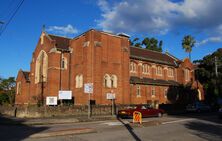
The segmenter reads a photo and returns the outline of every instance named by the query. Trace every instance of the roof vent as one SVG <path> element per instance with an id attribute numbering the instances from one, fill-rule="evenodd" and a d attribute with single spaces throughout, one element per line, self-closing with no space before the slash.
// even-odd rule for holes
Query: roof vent
<path id="1" fill-rule="evenodd" d="M 119 36 L 130 38 L 130 35 L 127 34 L 122 32 L 123 33 L 117 33 L 118 37 Z"/>

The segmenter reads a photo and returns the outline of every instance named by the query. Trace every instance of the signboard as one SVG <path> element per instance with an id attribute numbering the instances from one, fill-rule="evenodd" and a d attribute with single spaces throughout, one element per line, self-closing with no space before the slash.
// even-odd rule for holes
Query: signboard
<path id="1" fill-rule="evenodd" d="M 59 91 L 58 99 L 60 99 L 71 100 L 72 98 L 72 91 Z"/>
<path id="2" fill-rule="evenodd" d="M 51 96 L 50 97 L 46 97 L 46 105 L 57 105 L 57 97 Z"/>
<path id="3" fill-rule="evenodd" d="M 116 99 L 115 98 L 115 93 L 107 93 L 107 95 L 106 95 L 108 100 Z"/>
<path id="4" fill-rule="evenodd" d="M 88 94 L 93 93 L 93 83 L 88 83 L 84 84 L 84 93 L 90 93 Z"/>
<path id="5" fill-rule="evenodd" d="M 133 123 L 138 123 L 142 124 L 142 116 L 141 112 L 135 111 L 133 113 Z"/>

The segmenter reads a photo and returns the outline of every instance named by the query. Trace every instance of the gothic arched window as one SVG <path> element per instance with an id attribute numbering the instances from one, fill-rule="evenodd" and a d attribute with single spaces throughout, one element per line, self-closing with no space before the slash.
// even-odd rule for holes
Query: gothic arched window
<path id="1" fill-rule="evenodd" d="M 117 88 L 117 76 L 116 75 L 112 75 L 111 78 L 111 87 Z"/>
<path id="2" fill-rule="evenodd" d="M 48 66 L 48 56 L 46 52 L 42 50 L 41 50 L 36 60 L 35 71 L 35 83 L 44 82 L 48 81 L 47 80 Z"/>
<path id="3" fill-rule="evenodd" d="M 111 87 L 111 79 L 109 75 L 107 74 L 105 74 L 104 77 L 104 87 L 112 88 Z"/>
<path id="4" fill-rule="evenodd" d="M 80 75 L 76 75 L 76 79 L 75 77 L 76 83 L 76 88 L 82 88 L 83 86 L 83 75 L 81 73 Z"/>

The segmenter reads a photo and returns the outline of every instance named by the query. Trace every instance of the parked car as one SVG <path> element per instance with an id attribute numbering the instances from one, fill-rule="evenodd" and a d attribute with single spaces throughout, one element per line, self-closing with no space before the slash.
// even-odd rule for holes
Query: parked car
<path id="1" fill-rule="evenodd" d="M 210 106 L 209 106 L 205 104 L 200 102 L 195 102 L 197 103 L 187 105 L 186 107 L 186 111 L 189 112 L 209 112 L 211 110 Z"/>
<path id="2" fill-rule="evenodd" d="M 218 115 L 220 119 L 221 118 L 222 120 L 222 108 L 221 107 L 218 111 Z"/>
<path id="3" fill-rule="evenodd" d="M 160 109 L 155 109 L 151 107 L 148 105 L 140 105 L 136 106 L 132 106 L 127 108 L 123 110 L 119 110 L 118 113 L 118 117 L 125 118 L 132 118 L 133 116 L 133 112 L 137 111 L 140 112 L 141 112 L 143 118 L 144 117 L 150 117 L 155 116 L 162 117 L 163 113 L 164 115 L 164 110 Z"/>

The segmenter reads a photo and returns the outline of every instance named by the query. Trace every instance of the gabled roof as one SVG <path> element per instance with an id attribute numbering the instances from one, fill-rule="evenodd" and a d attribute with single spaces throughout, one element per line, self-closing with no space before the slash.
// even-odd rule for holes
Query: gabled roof
<path id="1" fill-rule="evenodd" d="M 131 46 L 130 49 L 130 58 L 134 59 L 143 60 L 147 61 L 154 62 L 158 63 L 163 64 L 174 66 L 176 67 L 177 65 L 176 61 L 177 62 L 178 60 L 177 59 L 170 56 L 166 54 L 159 52 L 146 49 L 135 47 Z"/>
<path id="2" fill-rule="evenodd" d="M 137 84 L 152 85 L 162 85 L 171 86 L 175 86 L 179 85 L 179 83 L 175 81 L 171 80 L 154 79 L 148 78 L 144 78 L 146 77 L 141 78 L 133 76 L 131 76 L 130 79 L 130 83 L 133 84 Z"/>
<path id="3" fill-rule="evenodd" d="M 68 50 L 69 48 L 69 43 L 71 39 L 66 37 L 59 36 L 50 34 L 47 35 L 51 38 L 51 39 L 55 41 L 56 48 L 64 50 Z"/>
<path id="4" fill-rule="evenodd" d="M 23 71 L 21 68 L 18 73 L 18 75 L 16 79 L 17 80 L 19 75 L 23 75 L 20 77 L 24 77 L 26 81 L 26 82 L 30 82 L 29 76 L 30 72 L 26 71 Z"/>
<path id="5" fill-rule="evenodd" d="M 24 71 L 22 71 L 23 74 L 26 81 L 30 81 L 29 76 L 30 72 Z"/>

